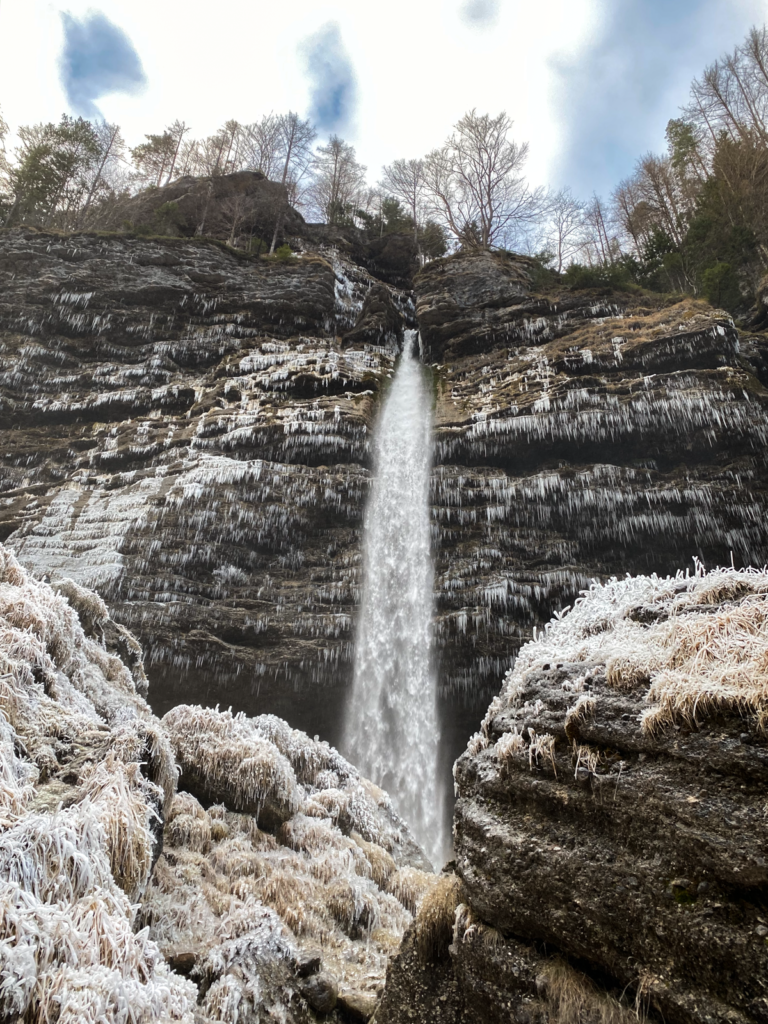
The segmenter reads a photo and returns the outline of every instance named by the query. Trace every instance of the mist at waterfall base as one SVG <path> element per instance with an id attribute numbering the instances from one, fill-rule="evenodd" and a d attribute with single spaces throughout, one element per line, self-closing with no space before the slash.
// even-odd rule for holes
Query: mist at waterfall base
<path id="1" fill-rule="evenodd" d="M 443 795 L 439 782 L 439 731 L 436 701 L 436 678 L 432 662 L 433 570 L 430 547 L 429 490 L 432 459 L 432 421 L 431 396 L 422 367 L 414 352 L 416 332 L 408 331 L 405 338 L 404 349 L 376 429 L 373 486 L 366 513 L 363 539 L 364 587 L 356 644 L 353 688 L 346 712 L 343 752 L 366 776 L 389 792 L 397 811 L 404 817 L 435 866 L 440 866 L 445 850 L 443 819 Z"/>

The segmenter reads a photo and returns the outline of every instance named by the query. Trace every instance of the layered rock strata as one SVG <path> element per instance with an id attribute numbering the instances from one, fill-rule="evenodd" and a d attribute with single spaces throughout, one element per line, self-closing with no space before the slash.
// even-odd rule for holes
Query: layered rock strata
<path id="1" fill-rule="evenodd" d="M 691 576 L 631 578 L 596 587 L 524 649 L 455 771 L 458 798 L 454 827 L 458 879 L 447 893 L 440 916 L 421 913 L 392 966 L 377 1024 L 415 1020 L 441 1024 L 507 1021 L 628 1019 L 634 1014 L 669 1022 L 761 1022 L 768 1019 L 767 915 L 768 867 L 764 850 L 768 704 L 768 576 L 764 571 L 698 571 Z"/>
<path id="2" fill-rule="evenodd" d="M 305 1024 L 322 1019 L 338 1024 L 368 1019 L 378 1000 L 388 959 L 436 877 L 385 793 L 366 780 L 327 743 L 316 742 L 272 715 L 253 719 L 184 704 L 159 721 L 140 694 L 146 685 L 138 643 L 111 620 L 100 597 L 68 580 L 56 588 L 32 578 L 0 544 L 0 1015 L 3 1020 L 71 1024 L 224 1021 L 232 1024 L 277 1019 L 287 1024 Z"/>
<path id="3" fill-rule="evenodd" d="M 367 273 L 336 258 L 307 255 L 287 262 L 248 258 L 207 242 L 80 236 L 65 239 L 21 230 L 0 236 L 0 422 L 4 428 L 0 529 L 20 558 L 42 575 L 67 576 L 99 591 L 117 619 L 137 633 L 147 651 L 154 706 L 162 711 L 186 699 L 280 711 L 315 732 L 337 738 L 341 702 L 351 669 L 352 621 L 359 594 L 360 529 L 369 476 L 369 436 L 381 384 L 391 372 L 403 326 L 413 318 L 407 295 L 379 287 Z M 310 707 L 296 706 L 296 690 L 332 689 Z M 365 304 L 369 290 L 379 298 Z"/>
<path id="4" fill-rule="evenodd" d="M 0 470 L 0 534 L 34 571 L 95 587 L 146 648 L 153 706 L 161 712 L 189 700 L 281 715 L 338 743 L 351 670 L 355 618 L 360 592 L 360 533 L 370 471 L 370 439 L 382 385 L 391 373 L 403 328 L 416 325 L 410 297 L 331 251 L 284 261 L 251 258 L 207 241 L 83 235 L 66 238 L 20 230 L 0 235 L 0 417 L 6 442 Z M 432 361 L 437 423 L 432 505 L 436 577 L 436 636 L 446 774 L 523 642 L 595 577 L 674 568 L 696 555 L 708 564 L 766 561 L 766 419 L 768 347 L 762 337 L 737 331 L 728 317 L 697 302 L 540 291 L 531 261 L 502 255 L 466 254 L 428 264 L 416 278 L 415 297 L 425 360 Z"/>
<path id="5" fill-rule="evenodd" d="M 707 564 L 763 564 L 768 558 L 768 462 L 768 400 L 765 338 L 741 334 L 728 316 L 692 299 L 674 303 L 628 295 L 555 294 L 535 291 L 531 263 L 504 255 L 467 254 L 430 263 L 416 276 L 415 297 L 425 359 L 435 361 L 436 453 L 432 493 L 437 569 L 437 626 L 441 687 L 479 716 L 523 641 L 596 578 L 650 571 L 668 573 L 697 556 Z"/>

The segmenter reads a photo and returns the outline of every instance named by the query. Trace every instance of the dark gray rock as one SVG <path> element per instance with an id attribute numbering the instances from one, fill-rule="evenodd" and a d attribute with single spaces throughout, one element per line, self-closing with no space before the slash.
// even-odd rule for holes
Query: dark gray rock
<path id="1" fill-rule="evenodd" d="M 469 252 L 431 261 L 417 274 L 414 282 L 416 294 L 416 308 L 426 356 L 429 361 L 441 362 L 470 354 L 488 346 L 489 342 L 496 339 L 497 327 L 506 338 L 511 311 L 522 305 L 529 311 L 530 287 L 530 260 L 489 252 Z"/>
<path id="2" fill-rule="evenodd" d="M 388 289 L 382 285 L 374 285 L 367 293 L 359 317 L 352 330 L 343 335 L 344 345 L 389 344 L 401 346 L 405 321 L 403 316 L 396 306 Z"/>
<path id="3" fill-rule="evenodd" d="M 114 201 L 98 211 L 92 219 L 96 228 L 111 230 L 126 230 L 157 235 L 186 237 L 205 236 L 238 243 L 246 248 L 256 238 L 262 238 L 263 252 L 268 250 L 278 218 L 282 224 L 281 240 L 284 235 L 300 235 L 306 226 L 303 217 L 289 205 L 286 188 L 277 182 L 267 180 L 260 171 L 241 171 L 232 174 L 203 177 L 183 176 L 166 185 L 147 189 L 135 195 Z"/>
<path id="4" fill-rule="evenodd" d="M 314 1010 L 324 1015 L 332 1012 L 336 1007 L 338 1000 L 338 986 L 335 978 L 329 972 L 321 972 L 308 977 L 299 984 L 299 991 L 303 997 Z"/>

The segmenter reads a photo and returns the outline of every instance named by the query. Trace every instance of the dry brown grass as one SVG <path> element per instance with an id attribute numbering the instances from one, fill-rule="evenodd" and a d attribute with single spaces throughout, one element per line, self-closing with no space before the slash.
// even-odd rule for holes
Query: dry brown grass
<path id="1" fill-rule="evenodd" d="M 113 877 L 131 899 L 136 900 L 143 892 L 148 879 L 152 861 L 153 841 L 150 829 L 152 818 L 160 819 L 153 805 L 162 803 L 161 791 L 141 775 L 140 766 L 135 763 L 126 765 L 110 752 L 104 761 L 95 765 L 83 776 L 83 794 L 91 803 L 104 829 Z"/>
<path id="2" fill-rule="evenodd" d="M 351 838 L 363 852 L 369 864 L 372 878 L 376 885 L 381 889 L 385 889 L 391 877 L 397 870 L 397 866 L 391 854 L 377 845 L 366 841 L 359 834 L 352 832 Z"/>
<path id="3" fill-rule="evenodd" d="M 422 898 L 415 920 L 415 942 L 419 957 L 425 963 L 432 962 L 445 955 L 453 937 L 454 922 L 456 911 L 462 903 L 463 887 L 461 880 L 455 874 L 446 874 L 437 877 Z"/>
<path id="4" fill-rule="evenodd" d="M 633 1012 L 619 1003 L 616 999 L 597 989 L 591 980 L 562 961 L 556 960 L 551 963 L 545 972 L 542 980 L 545 1000 L 548 1007 L 550 1024 L 637 1024 L 638 1018 Z"/>
<path id="5" fill-rule="evenodd" d="M 512 730 L 498 739 L 495 744 L 495 750 L 497 755 L 502 763 L 506 763 L 512 760 L 514 756 L 524 753 L 526 748 L 524 738 L 515 725 Z M 487 746 L 487 739 L 484 745 Z"/>
<path id="6" fill-rule="evenodd" d="M 391 875 L 386 884 L 386 890 L 390 893 L 412 914 L 416 914 L 422 900 L 425 895 L 435 883 L 437 876 L 412 867 L 405 867 L 401 868 Z"/>
<path id="7" fill-rule="evenodd" d="M 579 735 L 579 727 L 588 722 L 595 714 L 597 703 L 595 698 L 586 694 L 581 694 L 574 706 L 570 708 L 566 715 L 565 722 L 565 731 L 566 735 L 570 740 Z"/>
<path id="8" fill-rule="evenodd" d="M 180 704 L 167 713 L 163 721 L 181 768 L 195 778 L 204 779 L 213 790 L 225 792 L 234 810 L 263 807 L 267 800 L 274 800 L 289 809 L 297 810 L 301 802 L 294 772 L 287 759 L 272 742 L 262 737 L 252 721 L 240 714 Z"/>
<path id="9" fill-rule="evenodd" d="M 626 654 L 617 654 L 608 658 L 606 665 L 606 679 L 608 684 L 616 689 L 631 690 L 641 686 L 646 686 L 650 683 L 651 675 L 655 667 L 655 662 L 650 659 L 646 659 L 644 664 L 639 664 L 636 658 Z"/>
<path id="10" fill-rule="evenodd" d="M 608 685 L 623 690 L 646 688 L 649 707 L 642 718 L 643 729 L 653 736 L 672 726 L 695 727 L 708 717 L 732 713 L 752 720 L 757 731 L 768 733 L 768 570 L 719 568 L 706 573 L 698 562 L 694 574 L 679 573 L 674 577 L 639 576 L 597 584 L 576 601 L 572 610 L 553 621 L 520 651 L 514 667 L 507 676 L 503 695 L 492 703 L 485 721 L 485 729 L 500 710 L 517 702 L 527 674 L 552 662 L 580 662 L 586 665 L 605 665 Z M 579 725 L 571 716 L 569 725 Z"/>
<path id="11" fill-rule="evenodd" d="M 586 768 L 590 773 L 594 774 L 602 761 L 604 760 L 604 756 L 599 749 L 586 745 L 578 745 L 574 742 L 573 752 L 574 776 L 577 777 L 580 768 Z"/>
<path id="12" fill-rule="evenodd" d="M 685 613 L 671 619 L 661 627 L 664 647 L 667 653 L 666 665 L 654 675 L 648 695 L 649 702 L 653 705 L 643 716 L 643 729 L 654 734 L 673 724 L 695 725 L 701 720 L 721 712 L 733 712 L 754 717 L 758 730 L 765 733 L 768 726 L 768 594 L 751 594 L 734 605 L 726 605 L 717 612 L 708 614 Z"/>
<path id="13" fill-rule="evenodd" d="M 327 904 L 331 914 L 345 932 L 353 938 L 362 932 L 369 934 L 380 926 L 380 916 L 378 902 L 374 893 L 364 883 L 353 881 L 347 878 L 340 878 L 327 887 L 326 892 Z"/>
<path id="14" fill-rule="evenodd" d="M 206 853 L 210 849 L 212 838 L 212 829 L 210 820 L 202 819 L 189 814 L 179 814 L 174 817 L 172 821 L 166 824 L 165 831 L 166 842 L 175 847 L 185 847 L 196 852 Z"/>

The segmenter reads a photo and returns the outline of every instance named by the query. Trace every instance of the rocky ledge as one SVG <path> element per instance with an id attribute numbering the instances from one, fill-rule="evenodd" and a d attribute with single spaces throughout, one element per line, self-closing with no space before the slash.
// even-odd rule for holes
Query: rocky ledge
<path id="1" fill-rule="evenodd" d="M 763 565 L 768 559 L 768 339 L 737 330 L 729 316 L 697 300 L 671 301 L 643 294 L 562 293 L 539 282 L 529 261 L 506 254 L 463 254 L 430 263 L 415 278 L 415 300 L 425 359 L 435 362 L 436 444 L 432 494 L 437 576 L 437 628 L 441 687 L 458 704 L 466 700 L 466 719 L 479 719 L 522 643 L 593 580 L 631 573 L 672 573 L 696 556 L 706 564 Z"/>
<path id="2" fill-rule="evenodd" d="M 147 653 L 153 706 L 162 713 L 180 701 L 226 702 L 251 712 L 268 708 L 335 740 L 351 668 L 352 623 L 360 586 L 360 530 L 369 477 L 369 435 L 382 382 L 390 376 L 404 325 L 413 320 L 409 296 L 383 285 L 333 253 L 281 260 L 251 258 L 209 241 L 82 235 L 65 238 L 26 230 L 0 234 L 0 421 L 6 441 L 0 460 L 0 536 L 38 575 L 66 576 L 100 592 L 116 617 L 138 635 Z M 296 693 L 313 695 L 308 707 Z"/>
<path id="3" fill-rule="evenodd" d="M 455 872 L 440 883 L 441 899 L 423 907 L 391 967 L 377 1024 L 423 1021 L 436 1024 L 647 1019 L 685 1024 L 731 1024 L 768 1021 L 768 862 L 765 855 L 765 789 L 768 778 L 768 573 L 727 569 L 705 573 L 699 566 L 693 575 L 630 578 L 595 586 L 522 650 L 477 734 L 456 765 Z"/>

